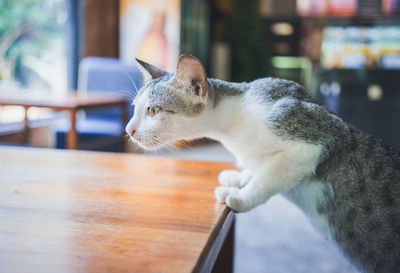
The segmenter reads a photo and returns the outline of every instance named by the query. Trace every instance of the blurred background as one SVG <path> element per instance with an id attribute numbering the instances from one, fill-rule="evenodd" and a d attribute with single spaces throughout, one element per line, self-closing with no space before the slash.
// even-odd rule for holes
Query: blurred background
<path id="1" fill-rule="evenodd" d="M 141 82 L 134 60 L 135 56 L 172 72 L 179 53 L 191 53 L 201 60 L 209 76 L 231 81 L 248 81 L 261 77 L 270 76 L 290 79 L 305 85 L 309 91 L 331 110 L 360 129 L 379 137 L 400 150 L 400 86 L 398 82 L 400 75 L 400 0 L 162 0 L 19 0 L 0 0 L 0 145 L 36 146 L 65 149 L 68 119 L 65 113 L 44 108 L 12 106 L 1 103 L 2 95 L 17 93 L 29 100 L 33 90 L 52 98 L 83 92 L 99 91 L 123 96 L 130 102 Z M 302 214 L 279 195 L 265 205 L 237 218 L 235 272 L 357 272 L 332 246 L 315 233 Z M 121 152 L 139 152 L 129 145 L 122 146 L 115 143 L 121 141 L 124 125 L 109 108 L 96 113 L 95 126 L 88 112 L 78 113 L 79 149 Z M 204 160 L 233 161 L 233 157 L 221 146 L 213 142 L 202 140 L 176 151 L 161 151 L 157 154 Z M 24 122 L 28 122 L 30 133 L 28 139 L 24 134 Z"/>
<path id="2" fill-rule="evenodd" d="M 204 63 L 208 76 L 233 81 L 248 81 L 259 77 L 270 76 L 286 78 L 302 83 L 329 108 L 349 122 L 370 133 L 382 137 L 385 141 L 399 149 L 400 130 L 398 85 L 396 79 L 400 69 L 400 0 L 226 0 L 211 1 L 189 0 L 123 0 L 117 1 L 95 0 L 0 0 L 0 93 L 12 90 L 32 89 L 53 95 L 91 89 L 90 83 L 78 84 L 93 71 L 93 66 L 101 67 L 104 62 L 94 64 L 90 62 L 83 68 L 79 69 L 82 60 L 91 56 L 116 59 L 122 64 L 133 65 L 135 56 L 171 71 L 179 54 L 183 52 L 195 55 Z M 15 141 L 19 138 L 12 137 L 9 131 L 18 127 L 4 124 L 22 122 L 24 115 L 23 108 L 5 106 L 0 108 L 0 140 Z M 48 110 L 31 108 L 28 113 L 34 132 L 47 124 L 34 121 L 54 118 L 54 113 Z M 50 133 L 43 142 L 32 144 L 63 148 Z M 132 93 L 137 88 L 133 85 L 117 86 L 108 88 L 118 92 Z M 128 75 L 138 86 L 141 81 L 134 75 Z M 88 80 L 97 81 L 96 77 Z"/>

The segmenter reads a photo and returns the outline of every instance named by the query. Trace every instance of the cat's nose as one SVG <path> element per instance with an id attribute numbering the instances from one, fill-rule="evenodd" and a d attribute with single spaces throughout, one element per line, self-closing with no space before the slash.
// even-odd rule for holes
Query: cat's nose
<path id="1" fill-rule="evenodd" d="M 132 129 L 128 129 L 130 130 L 127 130 L 127 133 L 131 136 L 133 136 L 135 134 L 136 130 Z"/>

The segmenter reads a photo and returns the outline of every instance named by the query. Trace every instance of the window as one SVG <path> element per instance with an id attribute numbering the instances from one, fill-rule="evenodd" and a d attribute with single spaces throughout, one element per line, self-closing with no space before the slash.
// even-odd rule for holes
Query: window
<path id="1" fill-rule="evenodd" d="M 42 92 L 57 93 L 62 93 L 67 91 L 67 69 L 65 27 L 66 29 L 67 12 L 65 0 L 0 0 L 0 92 L 14 92 L 14 90 L 34 89 Z M 13 121 L 21 116 L 21 110 L 14 107 L 4 107 L 0 113 L 0 122 Z"/>

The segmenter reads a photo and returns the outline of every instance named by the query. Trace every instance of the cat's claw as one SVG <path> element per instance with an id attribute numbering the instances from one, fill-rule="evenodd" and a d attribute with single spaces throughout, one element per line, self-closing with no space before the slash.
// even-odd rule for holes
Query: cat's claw
<path id="1" fill-rule="evenodd" d="M 224 170 L 219 174 L 218 179 L 221 185 L 224 186 L 231 187 L 235 187 L 239 188 L 241 185 L 240 177 L 240 173 L 238 171 L 234 170 Z"/>
<path id="2" fill-rule="evenodd" d="M 227 195 L 233 195 L 238 194 L 239 190 L 239 189 L 234 187 L 220 186 L 221 187 L 217 187 L 214 192 L 217 200 L 220 203 L 225 203 Z"/>
<path id="3" fill-rule="evenodd" d="M 236 212 L 242 212 L 247 211 L 250 209 L 241 198 L 239 194 L 235 194 L 233 195 L 229 195 L 227 196 L 225 201 L 226 205 Z"/>
<path id="4" fill-rule="evenodd" d="M 215 194 L 216 198 L 219 203 L 224 203 L 234 211 L 237 212 L 241 212 L 246 211 L 250 209 L 242 199 L 239 194 L 239 189 L 234 187 L 232 187 L 220 186 L 215 189 Z"/>

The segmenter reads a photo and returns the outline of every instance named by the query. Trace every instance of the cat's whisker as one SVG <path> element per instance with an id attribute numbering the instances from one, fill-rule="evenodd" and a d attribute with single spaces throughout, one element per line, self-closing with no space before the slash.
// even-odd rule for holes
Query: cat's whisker
<path id="1" fill-rule="evenodd" d="M 190 142 L 186 140 L 180 140 L 179 147 L 180 150 L 184 150 L 183 149 L 194 151 L 195 150 L 192 146 Z"/>
<path id="2" fill-rule="evenodd" d="M 119 92 L 122 96 L 127 96 L 128 98 L 133 100 L 135 96 L 134 92 L 133 94 L 131 90 L 127 89 L 120 89 Z"/>
<path id="3" fill-rule="evenodd" d="M 178 147 L 173 143 L 164 143 L 164 146 L 167 150 L 172 151 L 178 151 L 181 149 Z"/>
<path id="4" fill-rule="evenodd" d="M 138 88 L 136 84 L 130 75 L 126 72 L 125 73 L 125 74 L 131 82 L 134 88 L 135 88 L 134 95 L 135 97 L 138 91 Z"/>
<path id="5" fill-rule="evenodd" d="M 121 89 L 129 92 L 133 97 L 136 96 L 136 92 L 135 91 L 130 89 L 131 88 L 125 87 L 121 88 Z"/>
<path id="6" fill-rule="evenodd" d="M 153 143 L 162 147 L 165 148 L 170 151 L 173 150 L 177 150 L 178 147 L 177 147 L 172 143 L 164 140 L 158 136 L 153 136 L 152 139 Z"/>

